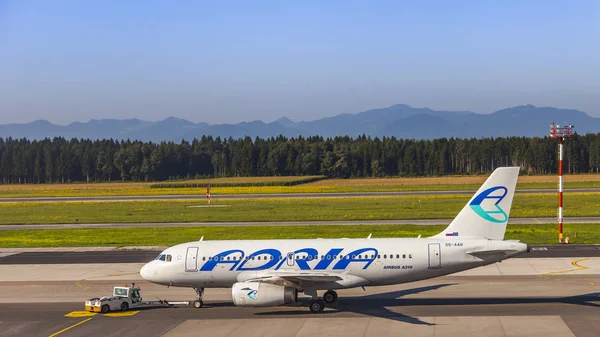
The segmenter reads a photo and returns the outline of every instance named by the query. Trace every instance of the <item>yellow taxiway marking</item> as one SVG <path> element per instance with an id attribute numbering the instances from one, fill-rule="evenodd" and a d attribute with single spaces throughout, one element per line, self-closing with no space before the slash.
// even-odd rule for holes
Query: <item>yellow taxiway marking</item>
<path id="1" fill-rule="evenodd" d="M 582 259 L 576 260 L 571 263 L 574 266 L 578 268 L 572 269 L 562 270 L 553 272 L 549 272 L 545 273 L 546 275 L 553 274 L 560 274 L 567 273 L 579 270 L 584 270 L 590 268 L 588 267 L 579 265 L 578 263 L 585 260 L 588 260 L 588 258 L 584 258 Z"/>
<path id="2" fill-rule="evenodd" d="M 141 311 L 137 310 L 139 311 L 127 311 L 108 313 L 103 315 L 103 316 L 112 317 L 127 317 L 135 315 L 139 313 Z"/>
<path id="3" fill-rule="evenodd" d="M 90 317 L 96 315 L 97 313 L 86 311 L 73 311 L 64 315 L 66 317 L 72 317 L 76 318 L 83 317 Z"/>
<path id="4" fill-rule="evenodd" d="M 70 326 L 57 332 L 50 335 L 49 336 L 49 337 L 53 337 L 58 335 L 73 328 L 89 321 L 93 318 L 91 317 L 84 320 Z"/>
<path id="5" fill-rule="evenodd" d="M 77 286 L 81 287 L 85 290 L 87 291 L 88 290 L 92 287 L 88 286 L 85 286 L 79 283 L 83 280 L 78 280 L 76 283 Z"/>

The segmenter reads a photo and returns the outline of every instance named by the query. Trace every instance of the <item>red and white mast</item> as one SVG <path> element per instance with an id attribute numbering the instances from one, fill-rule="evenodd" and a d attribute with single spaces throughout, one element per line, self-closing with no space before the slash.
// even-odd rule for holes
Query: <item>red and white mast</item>
<path id="1" fill-rule="evenodd" d="M 553 124 L 550 127 L 550 138 L 559 140 L 559 151 L 558 170 L 559 180 L 558 193 L 559 197 L 558 214 L 559 243 L 562 243 L 563 235 L 563 167 L 564 153 L 563 146 L 564 140 L 572 135 L 572 129 L 575 127 L 571 125 L 562 126 Z"/>

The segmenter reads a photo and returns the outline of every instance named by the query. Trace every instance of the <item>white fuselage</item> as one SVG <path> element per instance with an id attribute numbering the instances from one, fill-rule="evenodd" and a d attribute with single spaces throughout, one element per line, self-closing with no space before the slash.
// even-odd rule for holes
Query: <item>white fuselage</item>
<path id="1" fill-rule="evenodd" d="M 317 289 L 338 289 L 365 286 L 376 286 L 405 283 L 441 276 L 497 262 L 527 251 L 527 244 L 510 241 L 456 238 L 445 239 L 420 238 L 368 239 L 229 240 L 219 241 L 199 241 L 180 244 L 167 249 L 160 254 L 169 255 L 169 259 L 151 261 L 142 268 L 140 273 L 143 278 L 155 283 L 172 286 L 202 288 L 219 288 L 230 287 L 235 283 L 257 278 L 269 272 L 322 273 L 343 275 L 343 280 L 318 284 Z M 484 258 L 470 254 L 474 252 L 502 251 L 503 250 L 515 252 L 508 255 L 491 254 Z"/>

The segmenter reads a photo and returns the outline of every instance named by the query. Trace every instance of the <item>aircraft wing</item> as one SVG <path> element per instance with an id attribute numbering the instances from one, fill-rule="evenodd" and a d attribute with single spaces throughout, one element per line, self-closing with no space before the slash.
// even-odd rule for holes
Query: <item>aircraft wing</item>
<path id="1" fill-rule="evenodd" d="M 328 272 L 303 271 L 293 270 L 287 271 L 284 270 L 280 271 L 267 271 L 260 273 L 253 273 L 256 275 L 249 275 L 238 277 L 238 280 L 244 282 L 264 282 L 287 286 L 306 287 L 317 284 L 337 282 L 343 283 L 359 281 L 356 276 L 351 275 L 346 272 L 342 273 Z M 358 278 L 363 281 L 365 279 Z"/>

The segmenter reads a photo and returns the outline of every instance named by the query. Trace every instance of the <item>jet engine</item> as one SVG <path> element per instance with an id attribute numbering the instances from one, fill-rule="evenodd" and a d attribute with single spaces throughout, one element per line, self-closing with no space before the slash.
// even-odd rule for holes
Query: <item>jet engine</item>
<path id="1" fill-rule="evenodd" d="M 239 282 L 232 285 L 232 296 L 234 305 L 239 306 L 257 307 L 264 306 L 276 306 L 297 302 L 297 289 L 293 287 L 288 287 L 262 282 Z"/>

